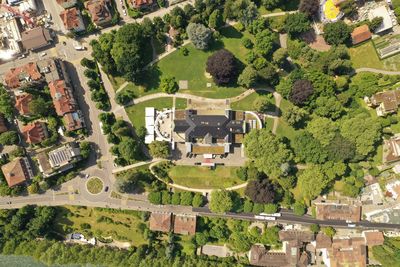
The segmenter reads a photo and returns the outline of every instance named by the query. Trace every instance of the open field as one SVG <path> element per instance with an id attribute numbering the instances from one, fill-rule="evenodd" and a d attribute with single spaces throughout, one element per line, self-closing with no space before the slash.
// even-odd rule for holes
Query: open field
<path id="1" fill-rule="evenodd" d="M 107 238 L 111 237 L 113 239 L 120 241 L 126 241 L 131 242 L 135 247 L 146 243 L 138 229 L 139 224 L 143 223 L 139 218 L 139 213 L 135 211 L 126 211 L 126 213 L 119 211 L 114 211 L 111 209 L 105 209 L 70 206 L 65 206 L 63 207 L 59 207 L 59 212 L 56 221 L 56 229 L 61 233 L 65 233 L 65 229 L 69 228 L 74 231 L 82 233 L 91 236 Z M 82 229 L 84 228 L 90 228 L 88 229 Z"/>
<path id="2" fill-rule="evenodd" d="M 207 189 L 220 188 L 225 188 L 243 183 L 245 182 L 239 179 L 236 173 L 238 167 L 233 167 L 217 166 L 214 170 L 210 170 L 208 167 L 192 166 L 174 166 L 169 170 L 169 175 L 172 179 L 174 183 L 184 186 L 195 188 Z"/>
<path id="3" fill-rule="evenodd" d="M 207 58 L 216 51 L 223 48 L 231 51 L 240 61 L 244 62 L 248 50 L 241 45 L 241 39 L 244 37 L 252 38 L 250 34 L 240 32 L 233 27 L 228 27 L 221 30 L 221 39 L 211 45 L 211 48 L 207 51 L 202 51 L 197 49 L 191 44 L 184 46 L 190 52 L 185 57 L 179 49 L 162 59 L 155 65 L 145 72 L 143 80 L 147 83 L 142 86 L 138 86 L 130 82 L 126 88 L 133 91 L 136 97 L 153 93 L 160 92 L 159 85 L 162 76 L 170 76 L 175 77 L 177 81 L 184 80 L 188 80 L 188 89 L 179 90 L 180 92 L 193 94 L 211 98 L 226 98 L 238 95 L 246 89 L 234 84 L 228 87 L 221 87 L 214 84 L 212 78 L 206 77 L 205 71 Z M 207 83 L 211 83 L 211 87 L 207 87 Z M 119 86 L 122 83 L 118 81 Z"/>
<path id="4" fill-rule="evenodd" d="M 354 69 L 366 67 L 385 70 L 392 71 L 400 71 L 400 54 L 398 54 L 382 60 L 380 60 L 376 51 L 371 41 L 365 43 L 355 47 L 349 49 L 349 52 Z"/>
<path id="5" fill-rule="evenodd" d="M 231 103 L 231 108 L 235 110 L 251 111 L 254 110 L 254 106 L 253 104 L 255 100 L 261 96 L 270 96 L 269 102 L 273 105 L 275 105 L 275 100 L 272 95 L 272 93 L 262 91 L 258 91 L 258 92 L 253 93 L 241 100 L 236 102 Z M 269 111 L 274 111 L 275 107 L 272 107 L 274 108 Z"/>
<path id="6" fill-rule="evenodd" d="M 157 109 L 170 108 L 172 107 L 173 103 L 173 99 L 169 97 L 163 97 L 165 98 L 160 98 L 151 100 L 134 105 L 130 106 L 126 108 L 126 111 L 130 120 L 135 128 L 138 129 L 145 124 L 145 107 L 153 107 Z"/>

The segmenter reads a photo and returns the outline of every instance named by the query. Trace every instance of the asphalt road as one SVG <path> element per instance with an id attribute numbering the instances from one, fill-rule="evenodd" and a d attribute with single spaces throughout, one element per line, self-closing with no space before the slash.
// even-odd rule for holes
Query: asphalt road
<path id="1" fill-rule="evenodd" d="M 368 229 L 391 230 L 400 230 L 400 224 L 376 223 L 367 221 L 363 221 L 355 223 L 356 227 L 349 227 L 345 221 L 339 220 L 319 220 L 312 217 L 308 215 L 300 216 L 295 215 L 290 211 L 282 211 L 282 216 L 277 218 L 276 222 L 285 223 L 291 223 L 305 225 L 318 224 L 321 226 L 331 226 L 335 228 L 346 228 L 350 229 L 354 228 L 361 229 Z M 193 212 L 199 215 L 206 216 L 210 216 L 241 219 L 255 221 L 260 221 L 254 218 L 254 214 L 246 213 L 233 213 L 217 214 L 213 213 L 207 208 L 193 208 Z"/>

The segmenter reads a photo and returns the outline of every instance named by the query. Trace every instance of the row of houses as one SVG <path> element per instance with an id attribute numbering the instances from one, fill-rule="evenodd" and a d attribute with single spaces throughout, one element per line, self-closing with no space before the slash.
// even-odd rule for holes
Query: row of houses
<path id="1" fill-rule="evenodd" d="M 85 26 L 84 21 L 82 17 L 81 11 L 76 7 L 78 0 L 57 0 L 57 3 L 63 7 L 64 9 L 60 14 L 61 19 L 66 29 L 70 31 L 76 32 L 80 32 L 85 30 Z M 87 10 L 94 24 L 99 27 L 104 27 L 110 24 L 112 19 L 112 0 L 89 0 L 84 2 L 85 9 Z"/>
<path id="2" fill-rule="evenodd" d="M 37 163 L 39 170 L 46 178 L 70 169 L 73 168 L 76 163 L 82 159 L 80 152 L 79 143 L 71 142 L 50 150 L 40 152 L 36 157 Z M 9 187 L 13 187 L 27 182 L 35 176 L 34 166 L 28 157 L 19 157 L 14 159 L 10 162 L 1 166 L 2 172 Z"/>
<path id="3" fill-rule="evenodd" d="M 172 231 L 177 234 L 188 235 L 194 235 L 196 232 L 196 216 L 188 215 L 175 215 L 171 213 L 153 212 L 150 217 L 149 222 L 149 228 L 153 231 L 168 232 Z"/>
<path id="4" fill-rule="evenodd" d="M 19 115 L 28 117 L 34 115 L 30 109 L 30 104 L 33 100 L 34 96 L 23 89 L 30 87 L 39 87 L 47 84 L 49 89 L 53 104 L 56 112 L 58 116 L 62 117 L 66 131 L 75 131 L 81 129 L 85 126 L 82 114 L 76 101 L 65 64 L 62 60 L 55 58 L 50 58 L 41 61 L 28 63 L 20 67 L 10 69 L 4 76 L 4 82 L 8 89 L 13 93 L 15 100 L 15 107 Z M 26 142 L 30 144 L 38 144 L 48 137 L 45 123 L 38 121 L 34 121 L 22 127 L 21 132 L 24 137 Z"/>
<path id="5" fill-rule="evenodd" d="M 363 267 L 368 265 L 368 257 L 367 248 L 378 245 L 382 245 L 384 241 L 383 233 L 378 231 L 364 231 L 361 236 L 336 238 L 332 239 L 324 234 L 320 233 L 315 236 L 313 233 L 309 232 L 294 230 L 284 230 L 279 232 L 279 237 L 282 242 L 282 248 L 278 250 L 272 250 L 262 245 L 258 244 L 253 245 L 248 255 L 250 264 L 256 266 L 281 267 L 287 267 L 291 266 L 304 267 L 312 265 L 319 265 L 322 261 L 325 266 L 331 267 L 344 266 L 352 266 Z"/>

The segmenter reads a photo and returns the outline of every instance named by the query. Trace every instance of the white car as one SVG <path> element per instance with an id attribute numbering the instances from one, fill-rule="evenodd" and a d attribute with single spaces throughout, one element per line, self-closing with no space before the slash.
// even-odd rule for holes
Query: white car
<path id="1" fill-rule="evenodd" d="M 48 54 L 45 52 L 43 52 L 39 55 L 42 57 L 46 56 Z"/>
<path id="2" fill-rule="evenodd" d="M 126 9 L 123 9 L 123 12 L 124 16 L 128 16 L 127 15 Z"/>
<path id="3" fill-rule="evenodd" d="M 89 174 L 86 174 L 85 177 L 85 179 L 89 178 Z"/>

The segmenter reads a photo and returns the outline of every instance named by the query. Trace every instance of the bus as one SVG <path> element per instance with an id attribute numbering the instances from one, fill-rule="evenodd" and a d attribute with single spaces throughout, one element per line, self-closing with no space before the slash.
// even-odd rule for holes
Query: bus
<path id="1" fill-rule="evenodd" d="M 275 221 L 276 219 L 276 217 L 268 216 L 255 215 L 254 218 L 258 220 L 262 220 Z"/>
<path id="2" fill-rule="evenodd" d="M 261 213 L 258 215 L 262 216 L 266 216 L 277 217 L 281 217 L 281 213 L 274 213 L 270 214 L 266 213 Z"/>

